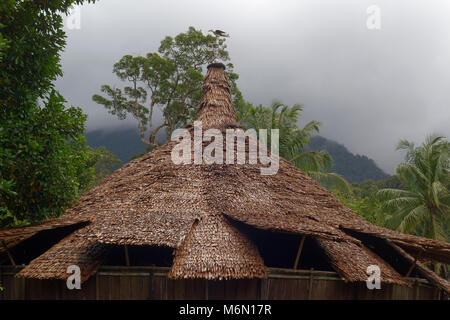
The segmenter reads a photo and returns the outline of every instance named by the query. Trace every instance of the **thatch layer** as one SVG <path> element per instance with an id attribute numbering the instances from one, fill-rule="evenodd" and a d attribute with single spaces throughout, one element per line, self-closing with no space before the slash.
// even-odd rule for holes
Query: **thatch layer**
<path id="1" fill-rule="evenodd" d="M 57 279 L 66 280 L 69 276 L 67 270 L 69 266 L 74 265 L 80 267 L 81 275 L 81 282 L 87 280 L 97 269 L 103 260 L 107 252 L 106 245 L 90 240 L 86 236 L 88 228 L 78 230 L 73 233 L 62 240 L 36 259 L 30 262 L 30 264 L 20 271 L 16 276 L 20 277 L 42 279 Z"/>
<path id="2" fill-rule="evenodd" d="M 201 121 L 204 129 L 214 128 L 219 130 L 237 126 L 237 120 L 235 111 L 234 111 L 231 99 L 231 90 L 228 79 L 225 74 L 223 68 L 209 68 L 204 80 L 203 89 L 203 94 L 200 103 L 200 107 L 198 113 L 197 121 Z"/>
<path id="3" fill-rule="evenodd" d="M 175 256 L 173 264 L 168 276 L 175 279 L 195 278 L 216 279 L 263 278 L 267 277 L 266 269 L 263 260 L 260 256 L 257 249 L 251 241 L 247 237 L 234 227 L 221 215 L 210 215 L 203 218 L 195 224 L 184 242 L 175 252 Z"/>
<path id="4" fill-rule="evenodd" d="M 392 230 L 380 227 L 372 224 L 366 220 L 359 216 L 355 216 L 355 213 L 349 209 L 344 207 L 341 212 L 345 218 L 340 225 L 342 230 L 350 230 L 384 239 L 388 239 L 392 242 L 400 246 L 415 256 L 420 256 L 424 259 L 443 263 L 450 264 L 450 243 L 435 240 L 402 233 Z"/>
<path id="5" fill-rule="evenodd" d="M 388 245 L 392 247 L 400 254 L 410 263 L 412 267 L 416 268 L 420 274 L 426 278 L 429 282 L 433 284 L 437 287 L 442 289 L 448 294 L 450 294 L 450 282 L 440 277 L 435 273 L 428 268 L 419 261 L 414 258 L 398 246 L 394 244 L 390 244 L 387 240 Z"/>
<path id="6" fill-rule="evenodd" d="M 46 230 L 50 230 L 73 225 L 74 226 L 82 227 L 90 222 L 90 218 L 80 215 L 70 215 L 44 221 L 38 224 L 31 225 L 23 227 L 18 227 L 0 230 L 0 253 L 6 251 L 6 248 L 10 248 L 15 246 L 27 239 L 30 238 L 39 232 Z"/>
<path id="7" fill-rule="evenodd" d="M 284 159 L 280 159 L 278 173 L 274 175 L 261 175 L 261 161 L 251 164 L 247 161 L 252 155 L 246 147 L 246 164 L 174 164 L 171 157 L 172 149 L 178 142 L 170 141 L 164 145 L 138 159 L 131 161 L 108 177 L 99 185 L 83 195 L 78 204 L 68 211 L 66 218 L 89 217 L 95 220 L 88 226 L 65 239 L 35 260 L 21 272 L 21 276 L 41 278 L 66 278 L 67 265 L 80 263 L 88 270 L 84 278 L 99 264 L 107 244 L 159 245 L 175 248 L 175 259 L 169 275 L 173 278 L 256 278 L 265 277 L 266 273 L 262 259 L 253 243 L 230 223 L 225 216 L 260 229 L 276 230 L 311 236 L 317 240 L 329 259 L 332 266 L 348 281 L 363 281 L 367 279 L 366 269 L 368 264 L 378 264 L 382 271 L 382 282 L 406 284 L 400 275 L 390 266 L 351 235 L 350 230 L 368 234 L 394 242 L 409 250 L 425 251 L 427 257 L 440 261 L 449 261 L 449 244 L 402 234 L 375 226 L 344 206 L 314 180 Z M 203 130 L 214 127 L 224 134 L 226 129 L 238 127 L 231 100 L 229 81 L 221 67 L 210 67 L 205 78 L 198 120 L 202 122 Z M 188 126 L 189 133 L 193 136 L 194 126 Z M 247 147 L 250 142 L 250 138 L 246 140 Z"/>
<path id="8" fill-rule="evenodd" d="M 205 166 L 202 171 L 205 182 L 208 186 L 208 206 L 234 219 L 261 229 L 266 229 L 291 232 L 322 237 L 339 241 L 357 241 L 331 224 L 322 223 L 321 214 L 328 210 L 336 210 L 333 206 L 337 202 L 332 198 L 327 198 L 328 192 L 317 188 L 318 184 L 305 174 L 292 167 L 288 162 L 281 159 L 279 171 L 276 175 L 261 176 L 260 166 L 247 164 L 243 165 L 213 165 Z M 295 178 L 291 177 L 296 170 L 300 173 Z"/>
<path id="9" fill-rule="evenodd" d="M 199 218 L 207 209 L 203 197 L 203 190 L 199 166 L 177 166 L 171 161 L 170 153 L 174 143 L 169 143 L 142 157 L 137 161 L 128 164 L 118 171 L 97 190 L 88 195 L 92 200 L 100 196 L 107 199 L 101 201 L 97 201 L 87 206 L 78 207 L 73 210 L 86 210 L 98 216 L 98 220 L 93 223 L 89 237 L 103 243 L 139 245 L 161 245 L 175 248 L 188 233 L 195 219 Z M 110 203 L 107 210 L 103 207 L 105 203 Z"/>
<path id="10" fill-rule="evenodd" d="M 371 265 L 375 265 L 380 268 L 381 282 L 386 283 L 393 283 L 407 285 L 408 284 L 397 271 L 396 271 L 386 262 L 362 244 L 357 244 L 353 243 L 332 241 L 318 238 L 316 238 L 319 245 L 324 251 L 330 260 L 331 264 L 339 275 L 345 279 L 351 281 L 365 281 L 368 279 L 367 268 Z"/>

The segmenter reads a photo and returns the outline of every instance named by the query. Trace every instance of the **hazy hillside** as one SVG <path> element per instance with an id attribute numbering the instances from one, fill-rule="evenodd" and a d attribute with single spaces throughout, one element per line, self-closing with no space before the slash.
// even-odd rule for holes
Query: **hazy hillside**
<path id="1" fill-rule="evenodd" d="M 334 158 L 334 165 L 332 171 L 340 174 L 346 178 L 349 182 L 360 182 L 366 179 L 379 180 L 387 178 L 389 176 L 378 168 L 373 160 L 365 156 L 355 155 L 348 151 L 346 147 L 334 141 L 318 136 L 312 138 L 310 143 L 307 148 L 313 150 L 326 150 Z M 137 129 L 130 128 L 124 129 L 117 129 L 113 131 L 108 131 L 96 130 L 88 132 L 86 136 L 89 145 L 93 147 L 104 146 L 115 154 L 121 159 L 123 163 L 130 161 L 131 156 L 145 152 L 145 146 L 139 139 L 138 133 Z"/>
<path id="2" fill-rule="evenodd" d="M 307 148 L 311 150 L 326 150 L 332 157 L 334 162 L 332 171 L 338 173 L 344 177 L 350 182 L 361 182 L 366 179 L 379 180 L 387 178 L 389 175 L 379 169 L 373 160 L 363 155 L 353 155 L 345 146 L 333 141 L 320 136 L 314 136 L 311 140 Z"/>
<path id="3" fill-rule="evenodd" d="M 117 129 L 113 131 L 108 131 L 96 130 L 87 132 L 86 137 L 88 144 L 92 147 L 104 146 L 118 157 L 124 163 L 129 162 L 131 157 L 131 156 L 145 152 L 145 144 L 140 141 L 137 129 L 131 128 L 124 129 Z"/>

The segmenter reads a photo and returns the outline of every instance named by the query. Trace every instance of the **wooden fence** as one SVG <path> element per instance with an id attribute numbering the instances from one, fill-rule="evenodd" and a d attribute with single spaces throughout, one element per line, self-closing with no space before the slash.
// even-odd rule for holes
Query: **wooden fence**
<path id="1" fill-rule="evenodd" d="M 82 284 L 81 290 L 68 290 L 65 281 L 57 280 L 47 280 L 25 279 L 13 277 L 22 267 L 0 266 L 0 284 L 5 288 L 0 293 L 0 299 L 88 299 L 92 300 L 99 299 L 233 299 L 341 299 L 438 299 L 442 298 L 440 290 L 428 284 L 427 280 L 419 279 L 410 279 L 411 287 L 383 284 L 380 290 L 368 290 L 365 283 L 349 283 L 340 278 L 335 272 L 304 270 L 270 269 L 268 279 L 232 280 L 225 280 L 217 281 L 196 279 L 190 280 L 171 280 L 167 278 L 168 268 L 156 267 L 122 267 L 102 266 L 89 280 Z"/>

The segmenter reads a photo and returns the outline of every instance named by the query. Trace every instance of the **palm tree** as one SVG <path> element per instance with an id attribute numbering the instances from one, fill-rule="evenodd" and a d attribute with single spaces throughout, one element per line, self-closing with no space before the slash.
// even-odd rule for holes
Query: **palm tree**
<path id="1" fill-rule="evenodd" d="M 397 146 L 397 150 L 406 150 L 406 162 L 397 166 L 397 175 L 406 187 L 406 190 L 394 189 L 380 189 L 377 194 L 382 202 L 381 208 L 390 213 L 387 220 L 389 227 L 405 233 L 415 233 L 433 239 L 447 241 L 449 230 L 450 195 L 449 190 L 449 147 L 450 143 L 442 136 L 432 135 L 427 137 L 424 143 L 420 147 L 415 147 L 414 143 L 403 139 Z"/>
<path id="2" fill-rule="evenodd" d="M 252 128 L 258 131 L 260 129 L 279 129 L 279 155 L 284 158 L 328 188 L 338 190 L 344 192 L 350 192 L 350 187 L 348 183 L 344 178 L 337 174 L 328 172 L 332 163 L 332 158 L 326 151 L 305 151 L 304 149 L 313 135 L 319 132 L 320 128 L 320 123 L 316 121 L 311 121 L 302 128 L 297 126 L 297 122 L 303 110 L 303 106 L 296 104 L 290 107 L 278 101 L 274 101 L 270 108 L 259 105 L 255 107 L 249 103 L 242 103 L 237 111 L 237 113 L 240 124 L 248 129 Z M 270 130 L 268 130 L 267 144 L 270 149 Z"/>

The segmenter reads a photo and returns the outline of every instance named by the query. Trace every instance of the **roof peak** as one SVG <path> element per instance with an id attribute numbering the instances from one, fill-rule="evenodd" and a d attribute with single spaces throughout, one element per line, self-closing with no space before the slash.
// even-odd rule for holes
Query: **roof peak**
<path id="1" fill-rule="evenodd" d="M 235 111 L 233 107 L 231 96 L 231 88 L 228 77 L 225 72 L 225 65 L 221 63 L 211 63 L 205 76 L 203 84 L 203 91 L 198 114 L 197 121 L 201 121 L 204 129 L 214 128 L 219 130 L 237 126 L 237 119 Z"/>
<path id="2" fill-rule="evenodd" d="M 207 67 L 207 69 L 214 68 L 222 68 L 224 71 L 226 68 L 226 67 L 223 63 L 219 62 L 214 62 L 210 64 Z"/>

